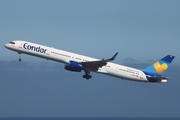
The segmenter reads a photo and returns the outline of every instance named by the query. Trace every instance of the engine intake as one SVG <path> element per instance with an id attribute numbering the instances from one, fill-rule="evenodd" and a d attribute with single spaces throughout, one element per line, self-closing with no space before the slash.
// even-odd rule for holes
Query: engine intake
<path id="1" fill-rule="evenodd" d="M 67 70 L 75 72 L 81 72 L 82 68 L 82 67 L 81 63 L 74 61 L 69 61 L 69 64 L 65 65 L 64 69 L 65 68 Z"/>

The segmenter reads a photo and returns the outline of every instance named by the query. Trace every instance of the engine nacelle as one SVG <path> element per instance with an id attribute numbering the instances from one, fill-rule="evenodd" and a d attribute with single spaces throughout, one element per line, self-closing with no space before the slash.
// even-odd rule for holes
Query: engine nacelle
<path id="1" fill-rule="evenodd" d="M 75 72 L 81 72 L 82 68 L 82 66 L 79 62 L 73 61 L 69 61 L 69 64 L 65 65 L 65 67 L 63 67 L 67 70 Z"/>

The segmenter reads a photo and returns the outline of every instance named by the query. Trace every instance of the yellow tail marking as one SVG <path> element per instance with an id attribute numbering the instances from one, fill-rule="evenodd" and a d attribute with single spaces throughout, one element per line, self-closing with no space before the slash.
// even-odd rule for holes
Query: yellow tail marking
<path id="1" fill-rule="evenodd" d="M 166 63 L 160 64 L 159 62 L 155 62 L 154 65 L 153 65 L 156 71 L 156 72 L 160 73 L 164 71 L 168 68 L 168 65 Z"/>

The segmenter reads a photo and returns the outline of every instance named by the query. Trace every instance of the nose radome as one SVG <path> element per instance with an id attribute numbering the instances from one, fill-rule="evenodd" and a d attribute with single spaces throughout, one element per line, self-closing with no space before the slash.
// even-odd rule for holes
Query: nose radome
<path id="1" fill-rule="evenodd" d="M 9 48 L 10 47 L 8 43 L 4 45 L 5 48 Z"/>
<path id="2" fill-rule="evenodd" d="M 7 48 L 7 44 L 6 44 L 3 46 Z"/>

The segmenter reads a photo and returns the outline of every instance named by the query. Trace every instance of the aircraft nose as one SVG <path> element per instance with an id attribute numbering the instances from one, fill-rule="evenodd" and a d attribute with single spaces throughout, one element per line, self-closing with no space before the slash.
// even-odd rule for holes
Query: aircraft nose
<path id="1" fill-rule="evenodd" d="M 7 48 L 8 48 L 8 44 L 5 44 L 4 47 Z"/>

